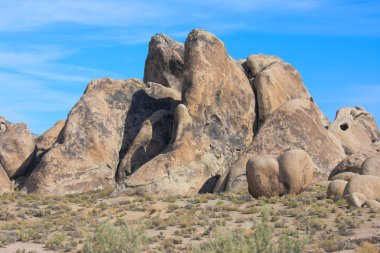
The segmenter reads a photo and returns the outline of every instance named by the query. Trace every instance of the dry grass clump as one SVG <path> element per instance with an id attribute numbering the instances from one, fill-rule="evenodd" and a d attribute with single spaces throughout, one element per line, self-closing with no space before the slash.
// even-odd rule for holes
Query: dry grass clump
<path id="1" fill-rule="evenodd" d="M 148 241 L 145 234 L 144 228 L 140 226 L 117 225 L 110 223 L 102 223 L 98 225 L 93 233 L 93 235 L 87 238 L 84 244 L 84 253 L 114 253 L 118 252 L 123 253 L 136 253 L 141 252 L 146 245 Z"/>

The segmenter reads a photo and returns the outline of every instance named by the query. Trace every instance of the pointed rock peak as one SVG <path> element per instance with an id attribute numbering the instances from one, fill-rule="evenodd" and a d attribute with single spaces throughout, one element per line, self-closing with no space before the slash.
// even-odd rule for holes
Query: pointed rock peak
<path id="1" fill-rule="evenodd" d="M 184 62 L 183 60 L 184 50 L 184 45 L 178 42 L 164 34 L 155 34 L 151 39 L 149 45 L 149 49 L 147 57 L 145 62 L 144 77 L 144 82 L 153 82 L 161 84 L 167 87 L 173 88 L 179 92 L 183 89 L 181 87 L 182 71 Z"/>

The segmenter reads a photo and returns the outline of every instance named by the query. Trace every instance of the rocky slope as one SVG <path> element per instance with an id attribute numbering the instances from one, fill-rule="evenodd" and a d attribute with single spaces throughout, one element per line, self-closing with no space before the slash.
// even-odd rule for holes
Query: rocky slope
<path id="1" fill-rule="evenodd" d="M 64 195 L 108 188 L 115 189 L 114 194 L 138 194 L 163 196 L 178 195 L 184 196 L 207 192 L 250 192 L 254 197 L 290 194 L 297 194 L 313 183 L 326 180 L 354 180 L 343 187 L 341 182 L 330 186 L 330 193 L 345 196 L 352 205 L 368 204 L 377 205 L 380 198 L 378 194 L 360 187 L 363 180 L 370 182 L 374 189 L 379 187 L 380 175 L 378 142 L 380 135 L 374 118 L 361 107 L 349 107 L 338 110 L 335 121 L 331 124 L 315 103 L 296 69 L 278 57 L 259 54 L 250 56 L 245 60 L 235 61 L 228 53 L 223 43 L 212 34 L 201 30 L 193 30 L 183 45 L 161 33 L 152 37 L 145 65 L 144 81 L 133 79 L 123 80 L 101 79 L 92 81 L 77 104 L 72 108 L 66 120 L 61 121 L 39 137 L 32 135 L 25 124 L 12 124 L 0 116 L 0 193 L 13 191 L 13 181 L 17 181 L 17 187 L 30 193 Z"/>

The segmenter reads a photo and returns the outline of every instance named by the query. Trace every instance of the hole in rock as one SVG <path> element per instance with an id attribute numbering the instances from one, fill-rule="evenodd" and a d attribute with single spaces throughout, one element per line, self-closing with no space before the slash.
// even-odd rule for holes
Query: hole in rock
<path id="1" fill-rule="evenodd" d="M 340 124 L 340 128 L 342 131 L 346 131 L 349 127 L 350 126 L 346 123 L 345 123 L 341 125 Z"/>

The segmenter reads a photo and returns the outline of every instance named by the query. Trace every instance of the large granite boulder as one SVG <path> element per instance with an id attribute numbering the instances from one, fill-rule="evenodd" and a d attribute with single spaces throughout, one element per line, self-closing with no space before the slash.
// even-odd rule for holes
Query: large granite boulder
<path id="1" fill-rule="evenodd" d="M 170 87 L 180 92 L 182 89 L 181 85 L 181 81 L 183 73 L 184 57 L 184 45 L 172 39 L 164 34 L 155 34 L 151 39 L 149 45 L 149 49 L 145 64 L 144 75 L 144 82 L 152 82 L 159 83 L 165 86 Z"/>
<path id="2" fill-rule="evenodd" d="M 291 149 L 300 149 L 306 151 L 312 159 L 314 166 L 314 180 L 319 180 L 326 179 L 329 173 L 341 160 L 345 158 L 345 153 L 338 140 L 333 136 L 323 127 L 319 111 L 312 101 L 303 99 L 295 99 L 285 103 L 276 110 L 265 122 L 256 135 L 252 143 L 239 158 L 236 163 L 232 166 L 227 178 L 226 190 L 236 192 L 246 192 L 247 187 L 246 174 L 246 165 L 249 158 L 253 155 L 260 155 L 265 154 L 277 156 Z"/>
<path id="3" fill-rule="evenodd" d="M 2 195 L 4 193 L 9 193 L 13 191 L 13 184 L 9 178 L 7 174 L 1 165 L 0 163 L 0 195 Z"/>
<path id="4" fill-rule="evenodd" d="M 0 163 L 7 174 L 10 178 L 20 176 L 26 173 L 28 169 L 30 164 L 34 158 L 36 153 L 35 141 L 35 137 L 29 130 L 27 126 L 23 123 L 13 124 L 9 122 L 2 117 L 0 117 Z"/>
<path id="5" fill-rule="evenodd" d="M 227 53 L 222 42 L 210 33 L 199 30 L 193 30 L 189 35 L 185 43 L 184 64 L 184 72 L 182 82 L 182 93 L 183 103 L 177 107 L 174 116 L 173 132 L 170 144 L 164 149 L 162 153 L 142 166 L 133 174 L 127 178 L 125 182 L 126 192 L 132 194 L 183 195 L 189 195 L 205 191 L 212 191 L 219 176 L 225 173 L 233 160 L 235 160 L 240 152 L 245 149 L 252 140 L 255 117 L 255 97 L 248 80 L 243 71 Z"/>
<path id="6" fill-rule="evenodd" d="M 268 197 L 289 194 L 298 194 L 307 189 L 311 184 L 313 180 L 313 163 L 309 155 L 304 150 L 294 149 L 283 153 L 277 158 L 268 155 L 256 156 L 252 157 L 247 163 L 246 170 L 248 186 L 248 190 L 251 195 L 256 198 L 264 196 Z"/>
<path id="7" fill-rule="evenodd" d="M 254 156 L 250 158 L 247 164 L 246 170 L 248 189 L 249 192 L 252 196 L 257 198 L 263 196 L 271 197 L 280 195 L 285 190 L 283 185 L 280 181 L 280 167 L 278 161 L 275 157 L 267 155 L 263 155 L 261 156 Z"/>
<path id="8" fill-rule="evenodd" d="M 257 98 L 258 113 L 259 119 L 259 127 L 263 124 L 268 117 L 280 106 L 287 101 L 298 98 L 303 99 L 312 99 L 298 72 L 295 68 L 278 57 L 260 54 L 249 56 L 243 65 L 243 67 L 248 77 L 251 77 L 251 82 Z M 322 112 L 319 112 L 320 117 L 324 126 L 328 126 L 329 122 L 327 118 Z"/>
<path id="9" fill-rule="evenodd" d="M 344 195 L 349 205 L 359 207 L 361 207 L 367 200 L 380 201 L 380 177 L 369 175 L 357 175 L 351 179 L 347 184 L 344 191 Z"/>
<path id="10" fill-rule="evenodd" d="M 337 179 L 330 182 L 327 189 L 327 197 L 330 198 L 334 199 L 336 200 L 344 197 L 344 191 L 348 181 L 344 180 Z"/>
<path id="11" fill-rule="evenodd" d="M 336 117 L 334 121 L 327 129 L 338 138 L 342 145 L 344 149 L 346 154 L 350 155 L 365 149 L 369 147 L 373 142 L 379 141 L 379 132 L 378 127 L 372 115 L 360 107 L 346 107 L 348 108 L 343 108 L 337 111 Z"/>
<path id="12" fill-rule="evenodd" d="M 368 147 L 353 154 L 348 156 L 339 163 L 331 172 L 329 176 L 329 179 L 336 178 L 335 176 L 342 173 L 350 172 L 360 174 L 361 172 L 362 165 L 365 160 L 370 157 L 380 157 L 380 141 L 378 141 L 373 143 Z"/>
<path id="13" fill-rule="evenodd" d="M 116 170 L 119 162 L 119 155 L 126 152 L 140 129 L 143 122 L 159 109 L 171 110 L 173 98 L 157 99 L 146 94 L 150 88 L 137 79 L 124 80 L 100 79 L 91 82 L 86 89 L 85 93 L 70 112 L 63 130 L 61 139 L 45 154 L 40 162 L 28 179 L 26 186 L 29 192 L 61 195 L 114 187 Z"/>
<path id="14" fill-rule="evenodd" d="M 376 157 L 370 157 L 365 160 L 362 165 L 361 168 L 360 174 L 365 175 L 371 175 L 380 177 L 380 156 Z"/>

